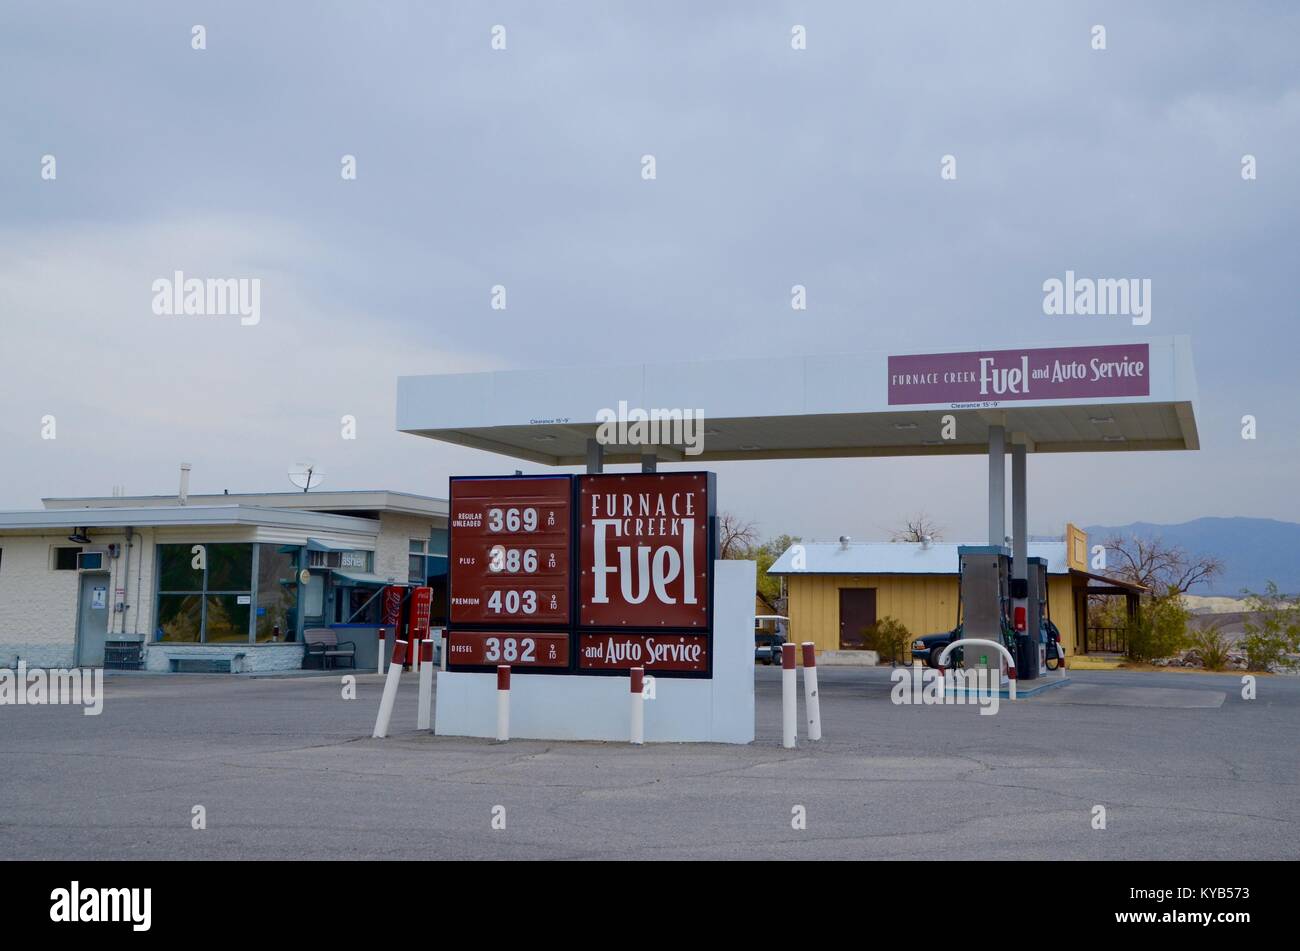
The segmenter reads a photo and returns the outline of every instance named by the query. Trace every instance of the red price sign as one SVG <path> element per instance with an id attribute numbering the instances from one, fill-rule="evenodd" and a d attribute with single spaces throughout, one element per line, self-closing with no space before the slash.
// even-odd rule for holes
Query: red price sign
<path id="1" fill-rule="evenodd" d="M 709 476 L 703 473 L 626 475 L 609 474 L 578 476 L 579 572 L 579 622 L 580 626 L 708 629 L 711 567 L 709 538 L 710 510 Z"/>
<path id="2" fill-rule="evenodd" d="M 568 624 L 571 539 L 571 477 L 453 478 L 450 495 L 450 623 Z"/>
<path id="3" fill-rule="evenodd" d="M 569 663 L 569 638 L 567 634 L 508 632 L 451 632 L 447 637 L 447 668 L 496 666 L 504 664 L 514 667 L 567 667 Z"/>

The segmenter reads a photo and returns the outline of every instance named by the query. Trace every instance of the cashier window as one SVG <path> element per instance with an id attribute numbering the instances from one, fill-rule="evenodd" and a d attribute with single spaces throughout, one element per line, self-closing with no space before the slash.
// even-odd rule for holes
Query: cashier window
<path id="1" fill-rule="evenodd" d="M 377 589 L 369 586 L 362 587 L 340 587 L 335 589 L 334 606 L 334 623 L 343 624 L 371 624 L 378 625 L 380 621 L 382 598 L 377 596 Z"/>

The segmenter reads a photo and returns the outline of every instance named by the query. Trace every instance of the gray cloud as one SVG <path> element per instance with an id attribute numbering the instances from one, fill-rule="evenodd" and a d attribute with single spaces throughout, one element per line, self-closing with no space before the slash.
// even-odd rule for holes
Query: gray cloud
<path id="1" fill-rule="evenodd" d="M 447 474 L 512 470 L 516 463 L 391 432 L 393 378 L 404 372 L 951 346 L 1135 336 L 1124 323 L 1043 317 L 1040 283 L 1066 271 L 1153 279 L 1156 333 L 1192 334 L 1201 388 L 1201 453 L 1033 459 L 1031 529 L 1059 532 L 1060 523 L 1246 514 L 1298 519 L 1294 291 L 1300 98 L 1293 44 L 1300 14 L 1282 4 L 695 4 L 588 4 L 134 4 L 127 12 L 89 3 L 5 6 L 0 19 L 0 163 L 0 277 L 5 455 L 0 506 L 30 507 L 43 492 L 169 491 L 180 454 L 196 457 L 195 490 L 275 488 L 294 457 L 316 456 L 336 487 L 380 485 L 441 495 Z M 979 460 L 848 461 L 719 466 L 725 505 L 760 517 L 766 530 L 873 537 L 905 511 L 926 508 L 958 538 L 981 535 L 983 471 Z M 196 275 L 263 277 L 263 322 L 256 328 L 151 315 L 148 282 L 179 268 Z M 825 487 L 811 504 L 786 494 L 792 478 Z M 337 440 L 339 414 L 361 417 L 357 443 Z M 1260 417 L 1259 442 L 1237 438 L 1242 413 Z M 59 412 L 59 440 L 39 440 L 39 417 Z M 957 155 L 958 182 L 939 182 L 939 157 Z M 1240 156 L 1258 155 L 1260 180 L 1241 182 Z M 789 310 L 791 284 L 808 286 L 809 311 Z M 809 50 L 789 50 L 791 24 L 808 25 Z M 507 25 L 509 51 L 488 49 L 492 24 Z M 1108 51 L 1088 49 L 1091 24 L 1108 27 Z M 507 285 L 509 310 L 489 310 L 489 287 Z M 38 179 L 42 154 L 58 156 L 58 181 Z M 657 156 L 659 180 L 639 180 L 641 154 Z M 339 180 L 341 155 L 357 155 L 358 181 Z M 189 49 L 194 22 L 208 27 L 208 50 Z"/>

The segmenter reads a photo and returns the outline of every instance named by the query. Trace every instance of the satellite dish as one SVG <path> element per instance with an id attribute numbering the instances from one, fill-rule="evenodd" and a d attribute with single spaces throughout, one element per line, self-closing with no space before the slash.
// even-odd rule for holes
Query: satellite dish
<path id="1" fill-rule="evenodd" d="M 323 480 L 323 473 L 314 463 L 306 462 L 299 462 L 290 467 L 287 474 L 290 483 L 306 492 L 311 488 L 319 486 Z"/>

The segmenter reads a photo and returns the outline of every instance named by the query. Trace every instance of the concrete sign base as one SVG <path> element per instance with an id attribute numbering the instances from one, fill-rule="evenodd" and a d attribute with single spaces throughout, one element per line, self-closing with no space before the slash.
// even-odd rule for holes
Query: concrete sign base
<path id="1" fill-rule="evenodd" d="M 754 679 L 754 608 L 756 569 L 754 561 L 715 561 L 714 642 L 713 677 L 710 681 L 655 677 L 655 698 L 644 703 L 644 733 L 646 742 L 693 742 L 752 743 L 755 726 Z M 629 741 L 631 730 L 628 676 L 526 675 L 511 677 L 510 737 L 520 739 Z M 495 674 L 439 671 L 437 676 L 435 734 L 492 738 L 496 736 L 497 686 Z"/>

